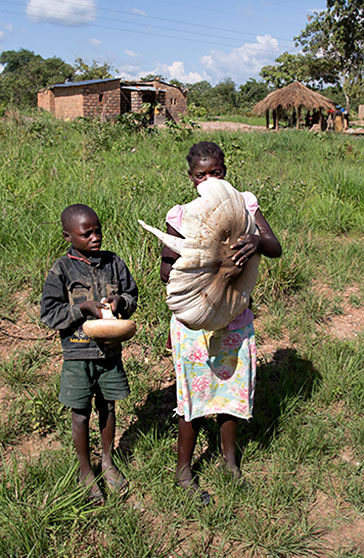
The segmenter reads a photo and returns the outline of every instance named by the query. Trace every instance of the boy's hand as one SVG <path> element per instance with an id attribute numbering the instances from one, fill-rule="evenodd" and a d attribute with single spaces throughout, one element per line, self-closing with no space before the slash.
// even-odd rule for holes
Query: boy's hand
<path id="1" fill-rule="evenodd" d="M 260 241 L 260 236 L 253 234 L 243 234 L 238 238 L 236 243 L 230 246 L 230 249 L 238 251 L 232 257 L 233 262 L 234 260 L 235 265 L 241 267 L 246 263 L 249 258 L 259 251 Z"/>
<path id="2" fill-rule="evenodd" d="M 97 301 L 86 301 L 80 304 L 80 309 L 82 313 L 85 317 L 90 315 L 95 317 L 96 318 L 101 319 L 102 317 L 101 309 L 103 308 L 107 308 L 107 306 Z"/>
<path id="3" fill-rule="evenodd" d="M 121 312 L 125 309 L 126 303 L 126 302 L 123 296 L 117 295 L 113 295 L 106 298 L 105 301 L 106 302 L 110 304 L 111 304 L 111 309 L 114 315 L 118 313 L 123 313 Z"/>

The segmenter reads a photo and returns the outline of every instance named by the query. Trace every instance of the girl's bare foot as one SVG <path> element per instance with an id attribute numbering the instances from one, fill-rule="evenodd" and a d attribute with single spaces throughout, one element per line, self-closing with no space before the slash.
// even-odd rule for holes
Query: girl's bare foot
<path id="1" fill-rule="evenodd" d="M 208 492 L 201 489 L 195 479 L 193 478 L 191 470 L 186 467 L 176 471 L 175 479 L 178 485 L 182 488 L 189 494 L 192 496 L 197 496 L 200 504 L 203 506 L 207 506 L 210 502 L 210 496 Z"/>
<path id="2" fill-rule="evenodd" d="M 225 462 L 225 467 L 227 472 L 231 474 L 231 475 L 235 480 L 239 480 L 242 478 L 242 474 L 240 469 L 236 463 L 233 463 Z"/>

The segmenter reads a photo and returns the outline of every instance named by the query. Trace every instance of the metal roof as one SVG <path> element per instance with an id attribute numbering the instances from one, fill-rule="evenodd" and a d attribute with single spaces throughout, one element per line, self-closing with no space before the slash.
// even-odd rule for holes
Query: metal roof
<path id="1" fill-rule="evenodd" d="M 108 82 L 119 80 L 120 82 L 120 78 L 106 78 L 104 79 L 88 80 L 84 81 L 72 82 L 68 82 L 60 84 L 56 84 L 48 86 L 47 88 L 50 89 L 57 87 L 64 87 L 81 86 L 92 85 L 92 84 Z"/>
<path id="2" fill-rule="evenodd" d="M 164 91 L 166 90 L 157 89 L 153 87 L 147 86 L 127 86 L 121 85 L 121 89 L 123 89 L 135 91 L 151 91 L 155 92 L 160 91 Z"/>

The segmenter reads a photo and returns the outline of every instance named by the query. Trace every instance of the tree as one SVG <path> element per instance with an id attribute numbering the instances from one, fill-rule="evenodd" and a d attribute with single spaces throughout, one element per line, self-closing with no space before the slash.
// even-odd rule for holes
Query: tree
<path id="1" fill-rule="evenodd" d="M 285 52 L 277 58 L 274 65 L 267 65 L 262 68 L 260 74 L 268 86 L 279 88 L 286 86 L 295 81 L 299 81 L 308 86 L 319 88 L 321 89 L 325 83 L 337 84 L 338 80 L 337 72 L 332 61 L 312 54 L 292 54 Z"/>
<path id="2" fill-rule="evenodd" d="M 262 81 L 258 81 L 252 78 L 250 78 L 246 83 L 239 86 L 238 99 L 239 107 L 246 109 L 248 109 L 252 107 L 261 100 L 266 97 L 270 90 L 267 84 Z"/>
<path id="3" fill-rule="evenodd" d="M 74 68 L 74 81 L 82 81 L 98 79 L 104 79 L 113 78 L 112 73 L 117 71 L 112 65 L 106 62 L 101 65 L 94 59 L 90 65 L 80 57 L 75 59 Z"/>
<path id="4" fill-rule="evenodd" d="M 21 107 L 28 106 L 36 106 L 37 98 L 37 92 L 46 86 L 58 83 L 62 83 L 66 80 L 72 78 L 74 72 L 73 67 L 57 57 L 45 59 L 31 51 L 24 49 L 17 51 L 3 51 L 0 55 L 0 63 L 4 65 L 3 71 L 0 75 L 0 99 L 7 104 L 11 102 Z"/>
<path id="5" fill-rule="evenodd" d="M 319 58 L 323 58 L 331 63 L 336 72 L 337 79 L 341 84 L 345 93 L 347 109 L 349 109 L 350 97 L 355 95 L 355 89 L 363 83 L 364 65 L 364 35 L 363 31 L 364 21 L 364 4 L 362 0 L 327 0 L 327 9 L 323 11 L 314 13 L 306 27 L 295 40 L 297 45 L 301 45 L 304 52 Z"/>
<path id="6" fill-rule="evenodd" d="M 205 107 L 208 111 L 210 101 L 212 97 L 213 88 L 209 82 L 205 80 L 191 84 L 187 84 L 188 92 L 188 103 L 196 106 L 197 107 Z"/>
<path id="7" fill-rule="evenodd" d="M 150 73 L 145 76 L 140 78 L 140 81 L 154 81 L 158 80 L 164 82 L 168 81 L 167 80 L 163 75 L 159 74 L 156 74 Z"/>
<path id="8" fill-rule="evenodd" d="M 218 83 L 214 88 L 213 105 L 219 112 L 230 112 L 237 107 L 238 103 L 238 95 L 236 90 L 236 86 L 234 82 L 231 78 L 226 78 Z"/>
<path id="9" fill-rule="evenodd" d="M 169 82 L 169 84 L 174 85 L 182 89 L 184 89 L 186 87 L 184 83 L 177 79 L 171 79 Z"/>

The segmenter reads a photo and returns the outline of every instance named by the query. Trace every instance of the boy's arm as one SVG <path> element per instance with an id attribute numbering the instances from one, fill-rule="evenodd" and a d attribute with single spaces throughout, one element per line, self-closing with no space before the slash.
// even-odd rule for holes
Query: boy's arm
<path id="1" fill-rule="evenodd" d="M 85 318 L 79 304 L 70 305 L 65 283 L 60 275 L 50 271 L 44 285 L 41 303 L 41 314 L 40 316 L 41 322 L 53 329 L 59 330 L 63 330 L 83 322 Z"/>
<path id="2" fill-rule="evenodd" d="M 127 319 L 133 314 L 137 307 L 138 295 L 138 288 L 129 270 L 126 265 L 118 256 L 116 260 L 118 269 L 119 283 L 119 293 L 116 295 L 107 297 L 105 301 L 111 303 L 111 309 L 114 314 L 120 313 L 123 319 Z"/>

